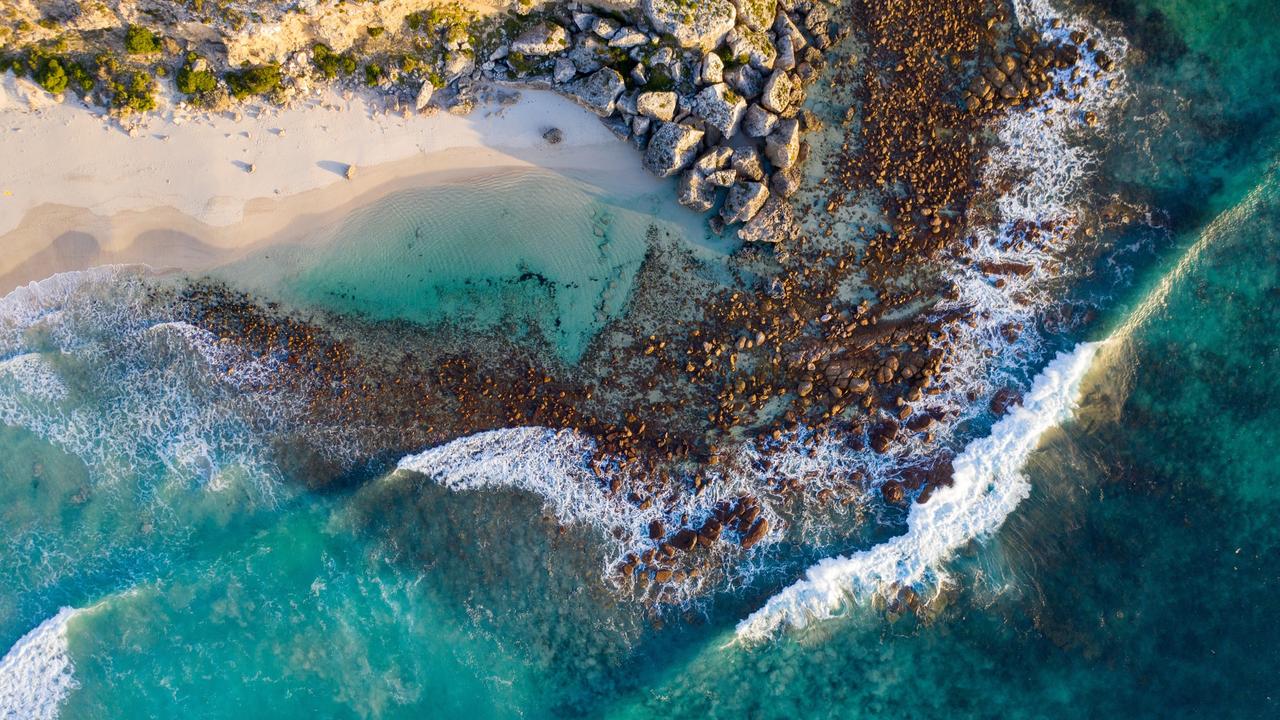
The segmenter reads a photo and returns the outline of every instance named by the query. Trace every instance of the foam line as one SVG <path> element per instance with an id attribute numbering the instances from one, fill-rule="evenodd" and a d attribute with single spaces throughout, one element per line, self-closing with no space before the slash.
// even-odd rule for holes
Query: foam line
<path id="1" fill-rule="evenodd" d="M 804 578 L 771 597 L 763 607 L 739 623 L 736 632 L 739 639 L 754 640 L 767 637 L 784 624 L 801 628 L 811 620 L 830 616 L 851 596 L 864 599 L 883 587 L 916 585 L 928 579 L 944 577 L 940 565 L 958 549 L 997 530 L 1019 502 L 1029 494 L 1030 486 L 1020 469 L 1046 432 L 1072 416 L 1080 385 L 1102 343 L 1082 343 L 1070 352 L 1061 353 L 1036 377 L 1023 402 L 993 426 L 990 435 L 970 443 L 954 461 L 953 484 L 936 492 L 927 503 L 912 505 L 905 534 L 850 556 L 824 559 L 807 570 Z"/>
<path id="2" fill-rule="evenodd" d="M 74 665 L 69 653 L 67 633 L 69 622 L 84 611 L 66 606 L 18 640 L 0 660 L 0 718 L 30 720 L 54 720 L 58 715 L 61 704 L 78 685 L 74 675 Z"/>

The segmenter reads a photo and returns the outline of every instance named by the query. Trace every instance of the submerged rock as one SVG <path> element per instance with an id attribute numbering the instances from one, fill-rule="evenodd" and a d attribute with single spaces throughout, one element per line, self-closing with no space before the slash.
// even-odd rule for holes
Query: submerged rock
<path id="1" fill-rule="evenodd" d="M 739 238 L 747 242 L 770 243 L 778 243 L 795 237 L 800 231 L 791 204 L 776 195 L 770 195 L 759 210 L 738 232 Z"/>

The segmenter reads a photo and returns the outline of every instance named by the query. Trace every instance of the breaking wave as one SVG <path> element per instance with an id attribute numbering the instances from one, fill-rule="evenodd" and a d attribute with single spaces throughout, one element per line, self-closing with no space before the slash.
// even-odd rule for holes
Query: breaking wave
<path id="1" fill-rule="evenodd" d="M 998 529 L 1011 511 L 1029 494 L 1030 486 L 1020 469 L 1045 432 L 1071 417 L 1082 381 L 1102 343 L 1083 343 L 1069 353 L 1061 353 L 1035 380 L 1021 407 L 1017 407 L 993 426 L 990 435 L 970 443 L 954 462 L 953 484 L 934 493 L 927 503 L 912 505 L 905 534 L 848 557 L 828 558 L 811 567 L 801 580 L 771 597 L 764 606 L 737 625 L 737 637 L 750 640 L 767 637 L 783 623 L 802 628 L 810 620 L 826 617 L 838 610 L 850 594 L 863 598 L 883 588 L 914 585 L 945 578 L 941 565 L 955 550 Z"/>
<path id="2" fill-rule="evenodd" d="M 77 686 L 72 659 L 69 654 L 67 631 L 70 621 L 85 611 L 68 607 L 62 609 L 20 638 L 0 660 L 0 718 L 19 720 L 55 720 L 63 701 Z"/>

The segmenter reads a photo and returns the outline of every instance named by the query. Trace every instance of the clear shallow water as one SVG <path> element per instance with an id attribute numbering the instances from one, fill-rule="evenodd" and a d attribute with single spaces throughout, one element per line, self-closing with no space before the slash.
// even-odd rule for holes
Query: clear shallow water
<path id="1" fill-rule="evenodd" d="M 276 247 L 215 273 L 237 285 L 276 298 L 292 306 L 381 320 L 396 319 L 427 325 L 447 324 L 480 329 L 508 326 L 515 333 L 545 337 L 565 361 L 575 362 L 597 330 L 622 312 L 649 244 L 649 232 L 699 239 L 687 246 L 705 258 L 719 257 L 723 242 L 703 241 L 700 221 L 681 207 L 667 208 L 659 219 L 654 212 L 671 204 L 668 196 L 614 197 L 586 184 L 550 172 L 524 171 L 476 177 L 455 183 L 401 191 L 354 211 L 325 236 L 303 246 Z"/>
<path id="2" fill-rule="evenodd" d="M 1280 213 L 1269 97 L 1256 91 L 1276 78 L 1274 8 L 1267 4 L 1156 3 L 1111 8 L 1121 18 L 1143 18 L 1134 33 L 1150 64 L 1133 72 L 1136 108 L 1151 108 L 1176 96 L 1217 100 L 1169 114 L 1159 133 L 1137 121 L 1119 126 L 1102 175 L 1143 189 L 1168 213 L 1169 232 L 1102 314 L 1083 334 L 1095 339 L 1121 329 L 1130 341 L 1100 358 L 1075 421 L 1052 435 L 1026 465 L 1033 491 L 992 540 L 967 551 L 952 564 L 957 583 L 927 622 L 861 608 L 758 647 L 732 646 L 734 624 L 792 578 L 762 578 L 756 587 L 715 599 L 701 615 L 648 618 L 597 588 L 597 557 L 585 530 L 557 534 L 535 498 L 502 492 L 452 494 L 410 477 L 390 476 L 348 493 L 318 497 L 290 491 L 259 465 L 259 449 L 236 443 L 242 409 L 202 390 L 199 374 L 139 335 L 114 362 L 92 346 L 115 348 L 116 326 L 88 316 L 69 333 L 41 329 L 23 343 L 39 348 L 68 395 L 46 398 L 28 360 L 7 366 L 0 396 L 30 398 L 0 435 L 0 647 L 9 647 L 64 607 L 86 608 L 66 622 L 65 645 L 76 683 L 60 708 L 62 718 L 207 716 L 350 717 L 872 717 L 894 715 L 984 717 L 1273 717 L 1280 498 L 1276 440 L 1280 335 Z M 411 276 L 383 291 L 364 283 L 407 257 L 396 247 L 422 219 L 394 212 L 368 221 L 398 223 L 383 263 L 329 248 L 325 266 L 342 268 L 327 278 L 301 262 L 287 287 L 298 303 L 432 319 L 439 308 L 465 307 L 440 277 L 441 295 L 419 295 Z M 73 410 L 111 432 L 76 443 L 32 418 L 56 419 Z M 512 266 L 455 258 L 495 277 L 510 277 Z M 1233 48 L 1241 17 L 1254 18 L 1247 47 Z M 155 423 L 120 422 L 158 408 L 172 410 Z M 577 259 L 599 247 L 581 238 Z"/>

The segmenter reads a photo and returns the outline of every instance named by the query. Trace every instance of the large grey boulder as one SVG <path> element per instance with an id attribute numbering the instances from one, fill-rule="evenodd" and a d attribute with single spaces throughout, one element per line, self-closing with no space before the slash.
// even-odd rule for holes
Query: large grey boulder
<path id="1" fill-rule="evenodd" d="M 703 84 L 709 85 L 719 83 L 724 81 L 724 66 L 723 61 L 719 56 L 714 53 L 706 53 L 703 58 L 700 68 L 700 79 Z"/>
<path id="2" fill-rule="evenodd" d="M 729 190 L 724 205 L 721 210 L 721 216 L 726 224 L 749 222 L 760 210 L 766 202 L 769 196 L 768 190 L 762 183 L 750 181 L 739 181 Z"/>
<path id="3" fill-rule="evenodd" d="M 705 51 L 711 50 L 720 44 L 734 26 L 736 10 L 733 4 L 727 0 L 643 0 L 644 11 L 651 27 L 663 34 L 672 36 L 682 48 L 699 48 Z"/>
<path id="4" fill-rule="evenodd" d="M 705 88 L 696 95 L 691 108 L 694 115 L 702 119 L 711 126 L 716 128 L 726 138 L 730 138 L 736 133 L 740 121 L 747 107 L 745 100 L 738 94 L 722 82 Z"/>
<path id="5" fill-rule="evenodd" d="M 625 88 L 625 83 L 621 75 L 613 68 L 601 68 L 586 78 L 577 81 L 569 86 L 569 91 L 580 104 L 602 117 L 607 117 L 613 113 L 618 97 Z"/>
<path id="6" fill-rule="evenodd" d="M 704 136 L 704 132 L 688 125 L 670 122 L 664 122 L 653 133 L 646 151 L 643 163 L 644 167 L 660 177 L 669 177 L 689 166 L 696 157 L 699 144 Z"/>
<path id="7" fill-rule="evenodd" d="M 704 176 L 695 169 L 689 169 L 683 173 L 677 185 L 677 199 L 680 204 L 696 212 L 706 212 L 712 209 L 715 203 L 715 188 L 707 182 Z"/>
<path id="8" fill-rule="evenodd" d="M 738 237 L 747 242 L 778 243 L 794 237 L 799 234 L 799 225 L 795 218 L 791 204 L 772 194 L 756 214 L 738 230 Z"/>
<path id="9" fill-rule="evenodd" d="M 710 149 L 698 158 L 693 167 L 698 171 L 704 174 L 710 174 L 727 167 L 729 164 L 733 155 L 733 150 L 729 147 L 720 145 Z"/>
<path id="10" fill-rule="evenodd" d="M 777 0 L 734 0 L 737 13 L 738 20 L 753 30 L 762 31 L 768 30 L 774 21 L 777 7 Z"/>
<path id="11" fill-rule="evenodd" d="M 759 71 L 748 65 L 741 65 L 725 73 L 725 80 L 733 89 L 746 98 L 751 99 L 758 97 L 762 91 L 764 82 L 764 77 Z"/>
<path id="12" fill-rule="evenodd" d="M 585 34 L 580 35 L 576 44 L 566 55 L 574 64 L 578 72 L 584 74 L 589 74 L 603 67 L 601 58 L 607 47 L 604 43 L 594 36 Z"/>
<path id="13" fill-rule="evenodd" d="M 783 10 L 779 9 L 776 15 L 773 27 L 776 37 L 780 39 L 784 37 L 790 38 L 795 50 L 803 50 L 807 45 L 807 41 L 803 34 L 787 14 Z"/>
<path id="14" fill-rule="evenodd" d="M 675 114 L 677 103 L 677 94 L 669 91 L 651 91 L 640 93 L 636 99 L 636 109 L 639 114 L 664 122 L 670 122 Z"/>
<path id="15" fill-rule="evenodd" d="M 433 96 L 435 88 L 431 80 L 428 79 L 423 81 L 415 101 L 415 106 L 416 110 L 421 111 L 427 107 Z"/>
<path id="16" fill-rule="evenodd" d="M 784 119 L 779 122 L 777 127 L 766 139 L 765 154 L 777 169 L 785 170 L 795 164 L 800 152 L 800 135 L 799 122 L 794 119 Z"/>
<path id="17" fill-rule="evenodd" d="M 763 181 L 765 174 L 759 152 L 754 147 L 746 146 L 734 148 L 731 162 L 731 166 L 741 176 L 757 182 Z"/>
<path id="18" fill-rule="evenodd" d="M 644 44 L 649 41 L 648 35 L 632 27 L 623 27 L 616 32 L 611 38 L 608 43 L 610 47 L 625 49 L 636 47 Z"/>
<path id="19" fill-rule="evenodd" d="M 544 56 L 565 50 L 569 47 L 568 34 L 564 28 L 554 23 L 542 22 L 531 27 L 521 34 L 511 45 L 511 52 L 520 53 L 527 56 Z"/>
<path id="20" fill-rule="evenodd" d="M 766 137 L 775 127 L 778 120 L 777 116 L 757 104 L 752 103 L 748 108 L 744 116 L 742 123 L 743 132 L 749 137 L 760 138 Z"/>
<path id="21" fill-rule="evenodd" d="M 800 162 L 784 170 L 776 170 L 770 177 L 770 188 L 773 193 L 784 198 L 790 198 L 799 188 L 801 183 Z"/>
<path id="22" fill-rule="evenodd" d="M 573 79 L 577 74 L 577 69 L 573 62 L 567 57 L 563 56 L 556 59 L 553 71 L 553 79 L 558 83 L 565 83 Z"/>
<path id="23" fill-rule="evenodd" d="M 738 25 L 731 30 L 725 38 L 725 43 L 729 48 L 734 58 L 746 57 L 750 65 L 760 70 L 765 71 L 772 69 L 776 56 L 776 49 L 767 34 L 761 31 L 753 30 L 742 25 Z"/>
<path id="24" fill-rule="evenodd" d="M 781 70 L 775 70 L 765 83 L 760 99 L 760 104 L 766 109 L 779 114 L 784 114 L 793 107 L 803 102 L 804 93 L 802 87 L 787 73 Z"/>

